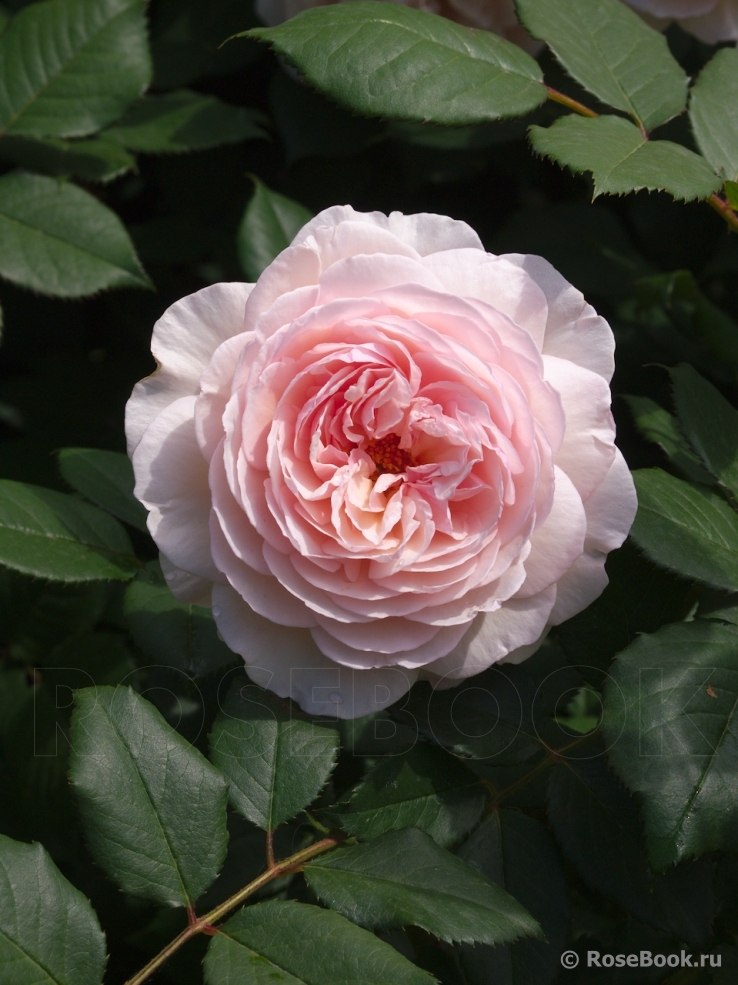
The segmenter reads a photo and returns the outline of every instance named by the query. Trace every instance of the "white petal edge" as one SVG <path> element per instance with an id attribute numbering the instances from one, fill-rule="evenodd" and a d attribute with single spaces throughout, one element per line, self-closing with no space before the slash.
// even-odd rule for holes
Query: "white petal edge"
<path id="1" fill-rule="evenodd" d="M 150 511 L 147 521 L 148 528 L 157 545 L 175 567 L 209 581 L 223 581 L 223 577 L 216 569 L 211 556 L 209 526 L 211 496 L 208 481 L 208 467 L 200 451 L 195 433 L 194 418 L 195 396 L 186 396 L 176 400 L 156 417 L 143 436 L 132 457 L 136 482 L 134 494 Z"/>
<path id="2" fill-rule="evenodd" d="M 306 713 L 340 719 L 352 719 L 383 710 L 393 704 L 408 691 L 417 678 L 417 671 L 398 668 L 385 668 L 359 671 L 341 667 L 322 654 L 313 641 L 309 631 L 279 626 L 256 614 L 229 585 L 215 585 L 213 591 L 213 614 L 220 633 L 228 646 L 245 659 L 247 675 L 257 684 L 284 698 L 291 697 Z"/>
<path id="3" fill-rule="evenodd" d="M 216 348 L 229 338 L 242 332 L 246 301 L 255 285 L 235 282 L 214 284 L 176 302 L 167 309 L 154 326 L 151 351 L 159 366 L 152 375 L 137 383 L 127 404 L 125 428 L 129 455 L 133 453 L 147 428 L 158 414 L 177 398 L 196 394 L 199 389 L 199 379 Z"/>

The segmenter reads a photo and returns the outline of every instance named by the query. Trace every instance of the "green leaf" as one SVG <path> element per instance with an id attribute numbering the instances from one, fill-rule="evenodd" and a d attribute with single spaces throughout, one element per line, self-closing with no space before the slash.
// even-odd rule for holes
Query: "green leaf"
<path id="1" fill-rule="evenodd" d="M 29 6 L 14 17 L 9 27 L 0 37 L 0 136 L 6 133 L 27 136 L 86 136 L 114 121 L 142 92 L 150 81 L 151 68 L 146 35 L 145 4 L 139 0 L 47 0 Z"/>
<path id="2" fill-rule="evenodd" d="M 222 711 L 214 725 L 210 744 L 212 760 L 230 781 L 230 802 L 244 816 L 267 831 L 272 831 L 310 804 L 321 791 L 335 766 L 338 754 L 339 736 L 336 730 L 317 726 L 296 716 L 287 703 L 250 683 L 238 680 L 231 688 Z"/>
<path id="3" fill-rule="evenodd" d="M 527 114 L 547 99 L 539 64 L 517 46 L 488 31 L 474 31 L 437 16 L 401 5 L 363 1 L 308 10 L 278 27 L 247 30 L 243 35 L 265 41 L 294 64 L 312 85 L 357 112 L 391 118 L 452 125 L 468 124 Z"/>
<path id="4" fill-rule="evenodd" d="M 150 287 L 150 282 L 140 267 L 128 234 L 117 216 L 93 196 L 78 187 L 49 178 L 22 172 L 14 172 L 0 178 L 0 274 L 13 282 L 45 294 L 60 297 L 81 297 L 115 286 Z"/>
<path id="5" fill-rule="evenodd" d="M 658 469 L 646 469 L 633 472 L 639 503 L 638 512 L 631 531 L 631 537 L 652 561 L 683 576 L 729 590 L 738 590 L 738 516 L 720 496 L 701 487 L 693 486 Z"/>
<path id="6" fill-rule="evenodd" d="M 98 506 L 142 531 L 146 532 L 146 510 L 133 496 L 134 478 L 131 462 L 125 454 L 95 449 L 75 448 L 64 448 L 57 454 L 62 475 L 69 485 Z"/>
<path id="7" fill-rule="evenodd" d="M 724 191 L 729 204 L 733 210 L 738 210 L 738 182 L 734 181 L 726 181 L 724 185 Z"/>
<path id="8" fill-rule="evenodd" d="M 738 51 L 731 46 L 718 51 L 700 74 L 691 92 L 690 107 L 690 118 L 694 134 L 701 152 L 718 174 L 733 182 L 738 181 Z"/>
<path id="9" fill-rule="evenodd" d="M 729 378 L 735 379 L 738 372 L 738 323 L 704 295 L 690 271 L 680 270 L 671 273 L 651 276 L 637 281 L 635 287 L 639 303 L 662 317 L 668 316 L 667 329 L 673 336 L 676 330 L 682 332 L 696 342 L 699 347 L 707 351 L 727 374 Z"/>
<path id="10" fill-rule="evenodd" d="M 71 496 L 36 486 L 0 479 L 0 563 L 27 574 L 56 581 L 129 580 L 139 567 L 126 532 L 117 521 L 102 511 Z"/>
<path id="11" fill-rule="evenodd" d="M 680 430 L 676 418 L 649 397 L 622 395 L 632 413 L 636 427 L 643 437 L 659 446 L 677 471 L 688 480 L 708 485 L 714 484 L 713 478 L 705 469 Z"/>
<path id="12" fill-rule="evenodd" d="M 390 831 L 369 843 L 341 849 L 307 863 L 303 869 L 308 883 L 319 898 L 330 907 L 371 930 L 384 931 L 408 925 L 418 926 L 441 940 L 496 944 L 509 942 L 526 935 L 539 936 L 541 932 L 537 923 L 513 897 L 455 856 L 440 847 L 426 834 L 414 827 L 399 831 Z"/>
<path id="13" fill-rule="evenodd" d="M 717 389 L 686 363 L 670 370 L 674 388 L 674 399 L 681 428 L 707 468 L 734 496 L 738 497 L 738 413 Z"/>
<path id="14" fill-rule="evenodd" d="M 155 708 L 129 688 L 97 687 L 76 691 L 72 730 L 72 754 L 70 780 L 79 802 L 84 827 L 95 860 L 125 892 L 171 906 L 191 906 L 216 877 L 227 852 L 226 816 L 227 784 L 221 774 L 192 746 L 167 724 Z"/>
<path id="15" fill-rule="evenodd" d="M 87 899 L 63 877 L 41 844 L 27 845 L 0 834 L 0 976 L 5 983 L 16 985 L 100 985 L 106 965 L 106 941 L 96 915 Z"/>
<path id="16" fill-rule="evenodd" d="M 456 759 L 437 748 L 421 743 L 405 755 L 392 757 L 379 764 L 354 788 L 347 803 L 336 805 L 331 815 L 348 833 L 364 840 L 369 840 L 387 831 L 414 826 L 427 833 L 440 845 L 447 846 L 459 841 L 478 821 L 485 804 L 485 792 L 480 780 Z"/>
<path id="17" fill-rule="evenodd" d="M 8 136 L 0 139 L 0 158 L 23 168 L 56 177 L 77 176 L 85 182 L 107 182 L 134 168 L 136 163 L 134 158 L 124 149 L 111 141 L 98 137 L 84 139 L 71 142 L 56 138 L 38 139 Z"/>
<path id="18" fill-rule="evenodd" d="M 527 908 L 540 923 L 546 940 L 526 939 L 504 947 L 463 947 L 461 951 L 463 968 L 467 985 L 545 985 L 556 977 L 560 968 L 560 955 L 568 936 L 569 922 L 566 881 L 556 848 L 550 835 L 540 822 L 521 812 L 510 810 L 498 810 L 485 820 L 460 849 L 459 856 L 493 882 L 502 887 Z"/>
<path id="19" fill-rule="evenodd" d="M 712 866 L 707 862 L 687 863 L 656 876 L 649 869 L 645 837 L 635 798 L 630 796 L 607 765 L 603 752 L 598 749 L 599 755 L 588 759 L 569 759 L 554 767 L 549 776 L 548 795 L 548 816 L 557 838 L 583 881 L 597 891 L 612 899 L 637 919 L 686 941 L 693 947 L 704 947 L 710 939 L 712 916 Z"/>
<path id="20" fill-rule="evenodd" d="M 649 141 L 634 124 L 618 116 L 602 116 L 595 119 L 579 117 L 572 114 L 561 118 L 548 128 L 533 126 L 529 129 L 531 143 L 536 152 L 577 173 L 592 172 L 594 179 L 594 198 L 604 194 L 625 194 L 643 189 L 668 191 L 675 199 L 687 201 L 707 198 L 721 187 L 721 182 L 703 158 L 682 146 L 665 140 Z"/>
<path id="21" fill-rule="evenodd" d="M 246 209 L 237 234 L 237 246 L 240 263 L 248 280 L 253 283 L 280 252 L 288 247 L 299 230 L 313 217 L 313 213 L 295 201 L 270 189 L 254 176 L 254 193 Z"/>
<path id="22" fill-rule="evenodd" d="M 412 964 L 395 949 L 336 913 L 313 906 L 291 901 L 271 901 L 242 909 L 225 924 L 219 926 L 217 935 L 212 939 L 204 963 L 206 985 L 273 985 L 276 981 L 286 985 L 348 985 L 431 985 L 436 980 Z"/>
<path id="23" fill-rule="evenodd" d="M 210 609 L 202 606 L 179 602 L 171 593 L 160 570 L 159 562 L 148 563 L 127 587 L 124 602 L 124 612 L 129 629 L 136 645 L 155 663 L 176 668 L 194 677 L 201 677 L 234 662 L 234 655 L 220 638 Z"/>
<path id="24" fill-rule="evenodd" d="M 414 687 L 400 709 L 395 714 L 400 720 L 417 729 L 430 740 L 454 755 L 466 759 L 486 762 L 496 766 L 511 765 L 527 761 L 543 750 L 541 738 L 537 735 L 529 714 L 535 687 L 521 698 L 521 675 L 525 675 L 523 687 L 528 683 L 526 671 L 494 667 L 484 674 L 449 690 L 438 690 L 425 683 L 420 683 Z"/>
<path id="25" fill-rule="evenodd" d="M 652 636 L 642 636 L 618 657 L 605 692 L 604 732 L 611 747 L 610 760 L 630 789 L 641 794 L 651 861 L 659 869 L 679 860 L 717 849 L 738 850 L 738 788 L 734 782 L 736 749 L 738 744 L 738 628 L 709 620 L 668 625 Z"/>
<path id="26" fill-rule="evenodd" d="M 619 0 L 517 0 L 517 8 L 523 23 L 535 37 L 547 42 L 558 59 L 575 79 L 604 103 L 630 115 L 647 131 L 680 114 L 686 106 L 688 78 L 671 54 L 665 38 Z"/>
<path id="27" fill-rule="evenodd" d="M 257 138 L 266 138 L 266 132 L 256 123 L 264 118 L 254 110 L 228 104 L 212 96 L 183 89 L 163 94 L 145 96 L 131 107 L 123 117 L 105 131 L 105 137 L 132 151 L 157 154 L 200 150 Z"/>

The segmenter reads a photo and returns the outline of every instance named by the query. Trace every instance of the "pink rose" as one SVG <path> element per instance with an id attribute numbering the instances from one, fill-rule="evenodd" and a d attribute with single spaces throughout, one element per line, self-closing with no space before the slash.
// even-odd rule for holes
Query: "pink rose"
<path id="1" fill-rule="evenodd" d="M 616 446 L 608 383 L 613 371 L 614 338 L 606 321 L 542 257 L 487 254 L 470 226 L 439 215 L 362 214 L 347 206 L 328 209 L 308 223 L 254 284 L 216 284 L 170 306 L 154 328 L 152 350 L 160 368 L 136 386 L 127 406 L 127 438 L 136 476 L 136 494 L 150 511 L 149 524 L 172 590 L 179 599 L 210 604 L 220 632 L 258 683 L 297 701 L 308 711 L 354 718 L 395 702 L 420 677 L 449 687 L 499 661 L 519 662 L 536 650 L 549 628 L 584 609 L 606 587 L 605 555 L 623 542 L 634 518 L 636 499 L 630 474 Z"/>
<path id="2" fill-rule="evenodd" d="M 515 11 L 514 0 L 390 0 L 390 1 L 446 17 L 465 26 L 492 31 L 517 44 L 533 54 L 543 47 L 541 43 L 533 39 L 520 24 Z M 256 0 L 256 13 L 269 26 L 279 24 L 312 7 L 328 5 L 349 0 Z"/>
<path id="3" fill-rule="evenodd" d="M 667 26 L 675 19 L 683 29 L 705 42 L 712 43 L 723 41 L 738 41 L 738 0 L 625 0 L 635 9 L 646 16 L 649 22 L 660 28 Z"/>

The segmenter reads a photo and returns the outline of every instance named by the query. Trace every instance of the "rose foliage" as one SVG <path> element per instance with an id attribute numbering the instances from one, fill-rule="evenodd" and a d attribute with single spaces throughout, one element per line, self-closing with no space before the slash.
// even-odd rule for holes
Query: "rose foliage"
<path id="1" fill-rule="evenodd" d="M 735 0 L 349 0 L 5 0 L 0 6 L 0 578 L 0 985 L 606 985 L 734 985 L 738 972 L 738 70 Z"/>

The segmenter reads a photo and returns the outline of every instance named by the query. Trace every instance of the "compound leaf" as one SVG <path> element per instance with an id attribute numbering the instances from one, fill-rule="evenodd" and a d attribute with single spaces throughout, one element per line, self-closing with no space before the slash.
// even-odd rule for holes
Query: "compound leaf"
<path id="1" fill-rule="evenodd" d="M 731 181 L 738 181 L 738 51 L 731 46 L 718 51 L 700 74 L 692 90 L 690 104 L 690 117 L 693 131 L 700 150 L 718 174 Z"/>
<path id="2" fill-rule="evenodd" d="M 229 780 L 231 801 L 237 810 L 254 823 L 270 832 L 312 802 L 326 783 L 335 765 L 338 754 L 339 736 L 336 730 L 317 726 L 296 716 L 287 703 L 250 683 L 236 682 L 232 687 L 211 734 L 211 758 Z"/>
<path id="3" fill-rule="evenodd" d="M 133 495 L 134 477 L 130 461 L 125 454 L 96 449 L 76 448 L 64 448 L 59 451 L 59 464 L 62 475 L 69 485 L 98 506 L 142 531 L 146 531 L 146 510 Z"/>
<path id="4" fill-rule="evenodd" d="M 56 136 L 65 137 L 84 136 L 95 132 L 116 119 L 142 92 L 150 81 L 151 65 L 148 50 L 144 1 L 137 0 L 46 0 L 28 6 L 17 14 L 0 38 L 0 136 L 7 134 L 41 137 Z"/>
<path id="5" fill-rule="evenodd" d="M 451 125 L 462 125 L 527 114 L 548 98 L 538 63 L 515 45 L 488 31 L 473 31 L 444 18 L 395 4 L 358 0 L 353 3 L 310 9 L 278 27 L 253 29 L 237 36 L 250 36 L 266 42 L 297 66 L 308 82 L 349 108 L 364 114 Z"/>
<path id="6" fill-rule="evenodd" d="M 683 576 L 732 591 L 738 590 L 738 516 L 720 496 L 706 488 L 693 486 L 659 469 L 644 469 L 633 472 L 639 503 L 638 512 L 631 531 L 632 538 L 652 561 Z"/>
<path id="7" fill-rule="evenodd" d="M 594 197 L 604 194 L 625 194 L 643 189 L 668 191 L 675 199 L 687 201 L 707 198 L 721 187 L 722 182 L 703 158 L 682 146 L 666 140 L 649 141 L 634 124 L 618 116 L 602 116 L 594 119 L 570 115 L 561 118 L 548 128 L 533 126 L 529 129 L 531 143 L 536 152 L 577 173 L 592 172 L 594 179 Z"/>
<path id="8" fill-rule="evenodd" d="M 651 862 L 659 869 L 685 858 L 720 849 L 738 851 L 738 787 L 735 781 L 736 752 L 738 745 L 738 628 L 711 620 L 666 625 L 655 634 L 638 638 L 617 658 L 605 689 L 604 733 L 610 746 L 610 760 L 629 788 L 641 795 Z"/>
<path id="9" fill-rule="evenodd" d="M 73 721 L 70 779 L 79 803 L 84 826 L 94 858 L 125 892 L 172 906 L 191 906 L 217 876 L 227 849 L 226 815 L 227 783 L 221 774 L 164 720 L 156 709 L 128 687 L 96 687 L 76 691 Z"/>
<path id="10" fill-rule="evenodd" d="M 24 844 L 0 834 L 0 975 L 3 981 L 15 985 L 100 985 L 106 963 L 106 941 L 96 915 L 87 899 L 63 877 L 40 843 Z"/>
<path id="11" fill-rule="evenodd" d="M 19 171 L 0 177 L 0 274 L 9 280 L 44 294 L 60 297 L 83 297 L 111 287 L 151 287 L 150 282 L 142 270 L 127 232 L 118 217 L 91 194 L 69 183 L 62 183 L 51 178 Z"/>
<path id="12" fill-rule="evenodd" d="M 255 186 L 253 195 L 247 206 L 237 234 L 237 247 L 241 265 L 249 281 L 255 282 L 263 271 L 292 241 L 299 230 L 313 217 L 313 213 L 297 202 L 270 189 L 256 178 L 252 178 Z"/>
<path id="13" fill-rule="evenodd" d="M 688 78 L 670 52 L 665 38 L 619 0 L 518 0 L 517 7 L 524 24 L 534 36 L 547 42 L 558 59 L 575 79 L 604 103 L 630 115 L 648 131 L 682 112 L 686 106 Z"/>
<path id="14" fill-rule="evenodd" d="M 303 868 L 308 883 L 322 901 L 359 924 L 373 930 L 387 930 L 412 924 L 445 941 L 480 942 L 490 944 L 506 943 L 527 935 L 540 936 L 540 928 L 524 907 L 504 890 L 458 858 L 439 846 L 426 834 L 414 827 L 399 831 L 391 831 L 368 843 L 340 849 L 310 862 Z"/>
<path id="15" fill-rule="evenodd" d="M 105 132 L 106 138 L 132 151 L 157 154 L 200 150 L 267 136 L 256 121 L 262 117 L 253 110 L 228 104 L 212 96 L 183 89 L 163 94 L 145 96 L 131 107 L 124 116 Z"/>
<path id="16" fill-rule="evenodd" d="M 139 567 L 125 529 L 108 514 L 72 496 L 36 486 L 0 479 L 0 563 L 27 574 L 55 581 L 129 580 Z"/>
<path id="17" fill-rule="evenodd" d="M 270 901 L 242 909 L 225 924 L 219 926 L 217 935 L 212 939 L 204 963 L 206 985 L 273 985 L 276 981 L 286 985 L 346 985 L 349 981 L 368 985 L 433 985 L 434 979 L 410 962 L 391 946 L 334 912 L 294 901 Z"/>

